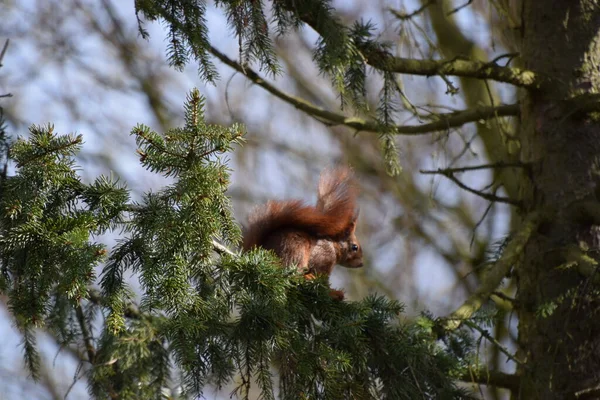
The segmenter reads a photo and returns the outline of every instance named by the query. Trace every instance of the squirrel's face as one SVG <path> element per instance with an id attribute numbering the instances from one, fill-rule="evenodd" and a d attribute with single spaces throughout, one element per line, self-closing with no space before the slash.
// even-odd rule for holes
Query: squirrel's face
<path id="1" fill-rule="evenodd" d="M 348 239 L 341 242 L 341 248 L 342 258 L 339 263 L 342 266 L 348 268 L 359 268 L 363 266 L 362 249 L 358 240 L 353 232 L 346 238 Z"/>

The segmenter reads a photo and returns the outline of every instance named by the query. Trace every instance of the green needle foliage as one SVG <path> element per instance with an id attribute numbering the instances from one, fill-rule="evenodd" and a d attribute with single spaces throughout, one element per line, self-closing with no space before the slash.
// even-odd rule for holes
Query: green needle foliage
<path id="1" fill-rule="evenodd" d="M 220 387 L 236 381 L 235 396 L 248 399 L 252 387 L 265 399 L 372 399 L 463 398 L 468 395 L 453 382 L 470 364 L 470 342 L 463 336 L 448 335 L 444 344 L 437 341 L 429 324 L 400 322 L 401 304 L 373 295 L 359 302 L 333 301 L 326 280 L 307 281 L 293 269 L 283 268 L 273 253 L 259 250 L 243 254 L 215 253 L 214 239 L 233 247 L 240 241 L 240 229 L 232 217 L 231 203 L 226 194 L 229 183 L 227 155 L 243 139 L 243 127 L 208 125 L 203 118 L 203 98 L 193 89 L 185 103 L 185 126 L 160 134 L 142 125 L 133 128 L 141 163 L 150 170 L 174 180 L 160 191 L 146 194 L 138 204 L 130 204 L 128 190 L 116 181 L 103 176 L 90 184 L 81 183 L 73 159 L 81 144 L 81 136 L 55 134 L 51 126 L 30 128 L 30 139 L 19 139 L 10 150 L 18 172 L 5 182 L 1 208 L 0 259 L 2 263 L 1 290 L 8 298 L 17 325 L 23 333 L 25 359 L 34 376 L 40 363 L 35 342 L 35 328 L 47 329 L 63 346 L 78 349 L 87 355 L 86 371 L 91 394 L 96 398 L 131 399 L 163 398 L 180 381 L 184 397 L 199 397 L 208 384 Z M 124 277 L 132 273 L 141 280 L 141 300 L 138 307 Z M 92 238 L 109 230 L 121 238 L 110 251 Z M 98 290 L 95 271 L 104 262 Z"/>
<path id="2" fill-rule="evenodd" d="M 223 8 L 232 32 L 239 40 L 240 62 L 244 65 L 259 63 L 260 70 L 274 76 L 281 72 L 270 31 L 274 24 L 277 35 L 283 35 L 293 29 L 298 29 L 304 22 L 320 35 L 314 50 L 314 60 L 320 71 L 331 79 L 333 86 L 340 95 L 341 107 L 353 106 L 356 111 L 371 114 L 381 126 L 380 135 L 381 147 L 389 173 L 393 175 L 401 172 L 394 138 L 396 121 L 392 118 L 395 103 L 402 94 L 392 73 L 376 70 L 381 75 L 382 87 L 379 108 L 374 112 L 367 107 L 365 82 L 367 74 L 367 61 L 373 61 L 383 66 L 388 62 L 391 53 L 386 43 L 381 43 L 376 40 L 374 25 L 369 22 L 357 22 L 348 29 L 336 16 L 330 0 L 275 0 L 270 2 L 272 18 L 267 20 L 266 2 L 254 0 L 215 0 L 215 6 Z M 211 44 L 208 38 L 208 30 L 206 18 L 206 5 L 204 1 L 175 0 L 136 0 L 136 11 L 138 15 L 139 31 L 144 38 L 148 36 L 139 15 L 151 21 L 157 20 L 166 21 L 169 31 L 169 44 L 167 51 L 170 64 L 181 70 L 192 59 L 198 63 L 200 76 L 203 80 L 213 83 L 218 79 L 218 74 L 210 58 Z"/>

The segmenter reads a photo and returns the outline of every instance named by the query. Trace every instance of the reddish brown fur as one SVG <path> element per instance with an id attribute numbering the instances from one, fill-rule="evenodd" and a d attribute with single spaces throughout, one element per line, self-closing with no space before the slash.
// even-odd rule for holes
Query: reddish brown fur
<path id="1" fill-rule="evenodd" d="M 286 265 L 295 265 L 299 268 L 308 270 L 310 278 L 315 274 L 330 274 L 336 263 L 351 268 L 362 267 L 362 251 L 354 233 L 358 214 L 356 204 L 357 191 L 351 169 L 342 167 L 331 170 L 327 170 L 322 173 L 318 187 L 318 198 L 316 206 L 309 206 L 298 200 L 282 201 L 270 201 L 264 205 L 256 208 L 250 215 L 248 228 L 245 233 L 243 246 L 245 251 L 257 246 L 275 251 Z M 335 297 L 339 297 L 340 291 L 336 291 Z"/>

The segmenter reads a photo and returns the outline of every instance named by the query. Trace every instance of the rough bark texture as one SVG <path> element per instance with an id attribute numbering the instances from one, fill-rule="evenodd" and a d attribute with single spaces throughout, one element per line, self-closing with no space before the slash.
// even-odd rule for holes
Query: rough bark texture
<path id="1" fill-rule="evenodd" d="M 519 339 L 521 346 L 520 358 L 527 361 L 520 369 L 523 374 L 520 393 L 512 397 L 522 399 L 563 399 L 600 398 L 600 390 L 594 389 L 600 382 L 600 298 L 597 286 L 579 272 L 575 263 L 578 255 L 598 257 L 590 249 L 598 249 L 598 229 L 588 220 L 575 218 L 574 208 L 579 200 L 596 200 L 594 195 L 598 180 L 597 170 L 600 153 L 600 124 L 593 114 L 581 115 L 564 103 L 574 95 L 600 92 L 600 7 L 597 0 L 557 0 L 551 1 L 525 0 L 523 11 L 523 33 L 522 54 L 526 67 L 551 78 L 557 83 L 538 91 L 525 93 L 522 104 L 522 145 L 524 161 L 532 163 L 532 168 L 522 188 L 522 196 L 528 210 L 546 210 L 552 217 L 534 235 L 526 247 L 518 272 L 520 311 Z"/>

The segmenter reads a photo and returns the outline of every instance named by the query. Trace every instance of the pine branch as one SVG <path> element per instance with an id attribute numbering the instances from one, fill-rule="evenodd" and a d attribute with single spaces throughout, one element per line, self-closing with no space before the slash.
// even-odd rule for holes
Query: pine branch
<path id="1" fill-rule="evenodd" d="M 244 75 L 250 80 L 278 98 L 329 125 L 343 125 L 360 131 L 373 132 L 381 132 L 381 126 L 375 121 L 370 121 L 357 117 L 350 117 L 323 109 L 301 98 L 285 93 L 266 81 L 255 72 L 247 66 L 243 66 L 211 46 L 210 52 L 225 64 Z M 480 107 L 472 109 L 436 115 L 437 121 L 422 125 L 400 125 L 392 126 L 393 134 L 410 135 L 420 135 L 459 127 L 465 124 L 500 117 L 520 115 L 519 104 L 512 104 L 495 107 Z"/>
<path id="2" fill-rule="evenodd" d="M 515 234 L 507 245 L 502 255 L 494 264 L 483 278 L 480 287 L 456 310 L 443 320 L 442 324 L 442 328 L 444 332 L 456 330 L 479 309 L 484 304 L 506 276 L 521 254 L 530 237 L 537 228 L 541 222 L 541 216 L 537 211 L 529 214 L 523 223 L 521 230 Z"/>
<path id="3" fill-rule="evenodd" d="M 498 388 L 502 388 L 510 390 L 514 393 L 518 393 L 520 386 L 520 379 L 519 375 L 513 374 L 509 374 L 499 371 L 484 369 L 483 368 L 477 371 L 470 371 L 461 376 L 459 379 L 464 382 L 492 386 Z"/>
<path id="4" fill-rule="evenodd" d="M 213 250 L 217 253 L 222 255 L 227 254 L 231 256 L 237 256 L 238 254 L 230 249 L 224 245 L 220 243 L 215 240 L 212 240 Z M 123 209 L 130 212 L 133 212 L 141 210 L 141 207 L 135 204 L 126 204 Z M 94 292 L 94 295 L 98 297 L 95 298 L 95 303 L 98 305 L 101 298 L 98 292 Z"/>
<path id="5" fill-rule="evenodd" d="M 105 300 L 102 296 L 99 290 L 90 287 L 88 290 L 89 295 L 86 299 L 95 305 L 100 306 L 106 307 L 107 302 Z M 124 313 L 124 317 L 132 319 L 140 319 L 143 315 L 135 304 L 131 303 L 126 306 Z"/>

